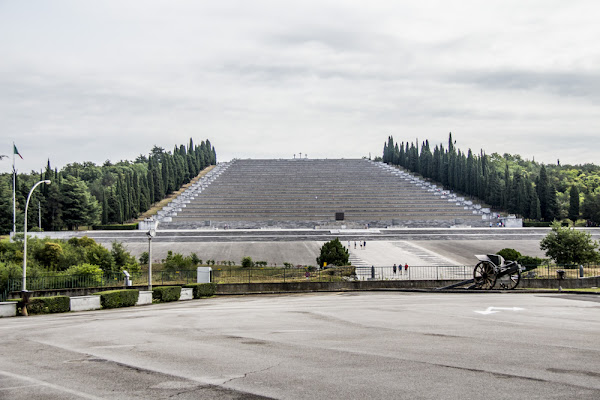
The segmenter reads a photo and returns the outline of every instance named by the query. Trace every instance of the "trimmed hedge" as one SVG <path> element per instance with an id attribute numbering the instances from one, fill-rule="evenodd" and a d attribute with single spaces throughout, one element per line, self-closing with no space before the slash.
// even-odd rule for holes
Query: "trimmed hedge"
<path id="1" fill-rule="evenodd" d="M 70 298 L 67 296 L 53 296 L 51 297 L 36 297 L 30 298 L 27 308 L 28 314 L 44 314 L 55 313 L 70 312 Z M 17 307 L 21 310 L 23 303 L 19 299 Z"/>
<path id="2" fill-rule="evenodd" d="M 138 228 L 138 224 L 136 223 L 134 224 L 113 225 L 97 225 L 92 227 L 93 230 L 137 230 Z"/>
<path id="3" fill-rule="evenodd" d="M 216 289 L 217 285 L 214 283 L 199 283 L 195 284 L 187 284 L 182 287 L 189 288 L 193 288 L 193 295 L 194 299 L 198 299 L 204 297 L 208 297 L 212 296 L 216 293 Z"/>
<path id="4" fill-rule="evenodd" d="M 114 308 L 135 306 L 138 300 L 139 294 L 139 290 L 135 289 L 124 289 L 120 290 L 113 290 L 94 293 L 94 295 L 99 295 L 102 308 Z"/>
<path id="5" fill-rule="evenodd" d="M 152 293 L 153 300 L 156 300 L 160 302 L 165 302 L 178 301 L 180 297 L 181 293 L 181 286 L 164 286 L 160 287 L 153 287 L 153 295 Z"/>

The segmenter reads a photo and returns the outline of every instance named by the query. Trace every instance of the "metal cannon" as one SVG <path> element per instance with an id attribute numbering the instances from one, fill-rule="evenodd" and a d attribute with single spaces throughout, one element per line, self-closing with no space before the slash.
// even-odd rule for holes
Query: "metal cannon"
<path id="1" fill-rule="evenodd" d="M 504 258 L 497 254 L 490 254 L 486 255 L 474 255 L 479 261 L 473 271 L 473 278 L 438 289 L 449 289 L 469 285 L 468 289 L 477 289 L 490 290 L 496 287 L 503 290 L 508 290 L 516 288 L 520 282 L 523 269 L 519 263 L 515 261 L 511 261 L 505 262 Z"/>

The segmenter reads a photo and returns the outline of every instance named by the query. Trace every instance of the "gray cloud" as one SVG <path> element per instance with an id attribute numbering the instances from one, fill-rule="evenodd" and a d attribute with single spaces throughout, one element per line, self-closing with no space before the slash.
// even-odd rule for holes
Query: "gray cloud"
<path id="1" fill-rule="evenodd" d="M 520 90 L 537 90 L 546 91 L 561 96 L 593 97 L 597 99 L 600 94 L 600 74 L 578 71 L 561 72 L 557 71 L 543 72 L 545 71 L 512 70 L 483 71 L 463 71 L 459 73 L 451 75 L 446 78 L 449 82 L 457 82 L 470 85 L 476 85 L 484 88 L 495 89 Z"/>
<path id="2" fill-rule="evenodd" d="M 383 143 L 391 133 L 400 141 L 429 138 L 431 143 L 445 142 L 451 130 L 462 148 L 513 153 L 527 151 L 538 160 L 595 161 L 600 113 L 598 102 L 600 51 L 596 43 L 600 29 L 594 18 L 600 6 L 586 1 L 558 2 L 463 2 L 408 1 L 396 3 L 375 0 L 365 3 L 328 0 L 295 3 L 261 0 L 249 4 L 237 1 L 203 2 L 121 1 L 87 4 L 58 0 L 37 7 L 27 2 L 0 2 L 0 63 L 0 125 L 6 154 L 14 139 L 25 158 L 20 169 L 39 169 L 48 157 L 59 167 L 68 162 L 130 159 L 156 145 L 169 149 L 177 143 L 210 138 L 222 160 L 234 157 L 283 157 L 301 151 L 315 157 L 356 157 L 381 153 Z M 10 171 L 9 161 L 1 161 L 0 171 Z"/>

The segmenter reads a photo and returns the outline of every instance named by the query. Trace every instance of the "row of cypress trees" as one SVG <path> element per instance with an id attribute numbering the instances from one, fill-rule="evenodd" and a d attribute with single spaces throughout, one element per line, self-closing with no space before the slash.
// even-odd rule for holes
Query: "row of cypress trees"
<path id="1" fill-rule="evenodd" d="M 189 145 L 186 149 L 185 145 L 175 146 L 172 153 L 155 146 L 147 160 L 146 173 L 138 174 L 135 169 L 129 169 L 119 173 L 115 185 L 103 192 L 102 209 L 102 224 L 119 223 L 137 218 L 140 214 L 149 209 L 152 204 L 161 200 L 166 196 L 180 189 L 182 185 L 186 184 L 207 166 L 216 164 L 216 152 L 209 140 L 202 141 L 200 145 L 195 146 L 191 138 Z M 144 161 L 145 157 L 139 156 L 137 162 Z"/>
<path id="2" fill-rule="evenodd" d="M 190 138 L 189 146 L 179 145 L 171 152 L 155 146 L 149 156 L 141 155 L 134 161 L 120 161 L 114 164 L 107 160 L 103 165 L 99 166 L 91 162 L 69 164 L 60 170 L 51 167 L 50 160 L 43 172 L 17 175 L 16 193 L 17 203 L 17 226 L 20 231 L 23 226 L 25 201 L 31 187 L 37 180 L 48 179 L 53 182 L 49 185 L 41 185 L 40 189 L 33 192 L 28 211 L 28 226 L 35 227 L 40 223 L 43 230 L 75 229 L 80 226 L 89 226 L 103 224 L 124 223 L 135 219 L 150 207 L 188 182 L 207 166 L 217 164 L 216 152 L 209 139 L 196 146 Z M 0 234 L 7 234 L 12 228 L 12 175 L 3 173 L 0 177 Z"/>
<path id="3" fill-rule="evenodd" d="M 419 143 L 407 142 L 394 143 L 393 137 L 389 136 L 383 150 L 383 162 L 403 167 L 443 185 L 443 187 L 469 196 L 478 198 L 497 209 L 502 209 L 528 219 L 550 221 L 559 217 L 556 188 L 549 179 L 545 166 L 541 165 L 538 175 L 527 174 L 518 168 L 511 170 L 508 163 L 504 163 L 503 168 L 498 159 L 492 159 L 482 151 L 476 155 L 470 149 L 465 153 L 456 147 L 450 132 L 447 147 L 440 144 L 431 149 L 429 141 L 425 139 L 419 150 Z"/>

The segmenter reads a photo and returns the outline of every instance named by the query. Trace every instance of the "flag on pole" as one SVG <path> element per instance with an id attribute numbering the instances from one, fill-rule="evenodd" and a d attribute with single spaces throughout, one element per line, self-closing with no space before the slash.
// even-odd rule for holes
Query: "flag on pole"
<path id="1" fill-rule="evenodd" d="M 19 152 L 16 146 L 16 145 L 13 144 L 14 150 L 14 154 L 19 156 L 22 160 L 23 159 L 22 155 Z"/>

